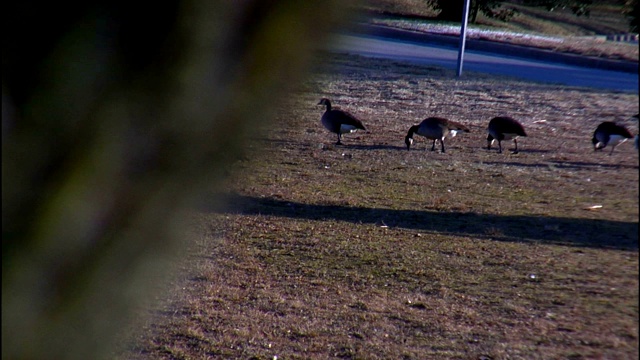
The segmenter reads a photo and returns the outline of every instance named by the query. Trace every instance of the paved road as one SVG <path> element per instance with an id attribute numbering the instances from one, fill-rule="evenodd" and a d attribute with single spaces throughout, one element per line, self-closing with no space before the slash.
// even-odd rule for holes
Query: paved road
<path id="1" fill-rule="evenodd" d="M 528 80 L 553 83 L 573 86 L 588 87 L 638 93 L 638 73 L 633 73 L 585 67 L 559 63 L 514 57 L 468 49 L 465 53 L 462 78 L 466 72 L 471 71 L 513 76 Z M 333 50 L 369 56 L 393 59 L 425 64 L 431 64 L 453 69 L 457 69 L 458 48 L 448 46 L 400 41 L 389 38 L 358 34 L 352 35 L 340 35 L 331 46 Z"/>

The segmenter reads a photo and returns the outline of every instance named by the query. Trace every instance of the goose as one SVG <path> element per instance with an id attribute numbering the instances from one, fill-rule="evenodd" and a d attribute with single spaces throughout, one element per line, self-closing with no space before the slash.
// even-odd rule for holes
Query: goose
<path id="1" fill-rule="evenodd" d="M 616 124 L 615 122 L 605 121 L 598 125 L 592 137 L 592 142 L 594 146 L 594 150 L 601 150 L 608 145 L 612 146 L 609 155 L 612 154 L 616 146 L 624 142 L 633 137 L 633 135 L 623 126 Z"/>
<path id="2" fill-rule="evenodd" d="M 415 134 L 423 136 L 433 141 L 431 151 L 435 151 L 435 145 L 437 140 L 440 140 L 442 154 L 445 152 L 444 140 L 449 133 L 454 138 L 458 131 L 469 132 L 469 129 L 465 126 L 461 124 L 444 118 L 436 117 L 430 117 L 423 120 L 420 124 L 411 126 L 405 138 L 405 142 L 408 151 L 413 143 L 413 135 Z"/>
<path id="3" fill-rule="evenodd" d="M 513 118 L 504 116 L 505 117 L 495 117 L 489 121 L 487 130 L 488 134 L 487 139 L 488 143 L 487 148 L 490 151 L 492 143 L 496 140 L 498 141 L 499 149 L 498 153 L 502 153 L 502 149 L 501 144 L 502 140 L 509 140 L 513 139 L 515 145 L 515 149 L 513 153 L 518 153 L 517 142 L 517 137 L 521 136 L 526 137 L 527 135 L 522 125 Z"/>
<path id="4" fill-rule="evenodd" d="M 362 122 L 347 112 L 337 109 L 333 109 L 330 100 L 323 97 L 317 105 L 326 105 L 326 110 L 321 118 L 321 122 L 326 129 L 333 133 L 337 134 L 338 138 L 336 145 L 342 145 L 341 140 L 342 134 L 355 132 L 359 129 L 367 131 Z"/>

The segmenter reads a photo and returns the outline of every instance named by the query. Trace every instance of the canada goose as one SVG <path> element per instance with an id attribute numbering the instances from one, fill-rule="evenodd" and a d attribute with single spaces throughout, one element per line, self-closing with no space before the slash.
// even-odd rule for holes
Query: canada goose
<path id="1" fill-rule="evenodd" d="M 444 118 L 434 117 L 429 117 L 421 122 L 419 125 L 415 125 L 410 128 L 405 138 L 405 142 L 408 151 L 413 142 L 413 135 L 415 134 L 423 136 L 433 141 L 431 151 L 435 151 L 436 140 L 439 140 L 441 144 L 441 150 L 443 154 L 445 151 L 444 140 L 449 133 L 453 137 L 460 131 L 469 132 L 469 129 L 465 126 L 461 124 Z"/>
<path id="2" fill-rule="evenodd" d="M 347 112 L 337 109 L 332 109 L 330 100 L 323 97 L 317 105 L 326 105 L 326 110 L 322 116 L 321 121 L 325 128 L 331 132 L 337 134 L 338 138 L 337 145 L 341 145 L 341 137 L 343 133 L 350 133 L 355 132 L 359 129 L 366 130 L 362 122 Z"/>
<path id="3" fill-rule="evenodd" d="M 501 140 L 509 140 L 513 139 L 515 146 L 514 154 L 518 152 L 517 145 L 517 137 L 522 136 L 526 137 L 527 135 L 522 125 L 514 119 L 510 117 L 495 117 L 488 123 L 488 134 L 487 138 L 488 144 L 487 149 L 490 150 L 492 143 L 496 140 L 498 141 L 499 149 L 498 153 L 502 153 Z"/>
<path id="4" fill-rule="evenodd" d="M 611 147 L 610 156 L 612 154 L 616 146 L 634 137 L 624 126 L 618 125 L 614 122 L 607 121 L 600 123 L 594 132 L 592 139 L 592 142 L 594 146 L 594 150 L 600 150 L 604 148 L 609 144 Z"/>

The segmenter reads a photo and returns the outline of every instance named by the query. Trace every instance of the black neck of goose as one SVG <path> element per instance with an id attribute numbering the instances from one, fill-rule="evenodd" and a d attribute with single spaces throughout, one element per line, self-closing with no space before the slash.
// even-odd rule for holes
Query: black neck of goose
<path id="1" fill-rule="evenodd" d="M 407 134 L 406 139 L 411 138 L 413 138 L 413 134 L 417 131 L 419 126 L 417 125 L 413 125 L 409 130 Z"/>
<path id="2" fill-rule="evenodd" d="M 326 110 L 326 111 L 330 111 L 332 107 L 331 102 L 329 100 L 325 100 Z"/>

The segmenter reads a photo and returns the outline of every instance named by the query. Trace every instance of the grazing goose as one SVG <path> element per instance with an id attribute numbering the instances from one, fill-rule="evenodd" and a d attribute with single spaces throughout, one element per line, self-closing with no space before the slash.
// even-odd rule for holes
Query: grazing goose
<path id="1" fill-rule="evenodd" d="M 604 148 L 608 145 L 612 146 L 609 155 L 612 154 L 616 146 L 634 137 L 624 126 L 618 125 L 614 122 L 607 121 L 600 123 L 594 132 L 592 139 L 592 142 L 594 146 L 594 150 L 600 150 Z"/>
<path id="2" fill-rule="evenodd" d="M 499 149 L 498 153 L 502 153 L 501 140 L 509 140 L 513 139 L 515 146 L 514 154 L 518 152 L 517 143 L 517 137 L 522 136 L 526 137 L 527 135 L 522 125 L 514 119 L 510 117 L 495 117 L 488 123 L 488 134 L 487 138 L 488 144 L 487 149 L 490 150 L 492 143 L 496 140 L 498 141 Z"/>
<path id="3" fill-rule="evenodd" d="M 431 151 L 435 151 L 436 140 L 439 140 L 441 144 L 441 150 L 443 154 L 445 152 L 444 139 L 449 133 L 453 138 L 458 131 L 469 132 L 469 129 L 465 126 L 459 123 L 442 118 L 436 117 L 429 117 L 421 122 L 419 125 L 415 125 L 410 128 L 405 138 L 405 142 L 408 151 L 413 142 L 413 135 L 415 134 L 423 136 L 433 141 Z"/>
<path id="4" fill-rule="evenodd" d="M 341 137 L 343 133 L 350 133 L 355 132 L 359 129 L 366 130 L 362 122 L 347 112 L 337 109 L 332 109 L 330 100 L 326 98 L 322 98 L 318 104 L 319 105 L 326 105 L 326 110 L 322 116 L 321 121 L 325 128 L 331 132 L 337 134 L 338 138 L 337 145 L 341 145 Z"/>

